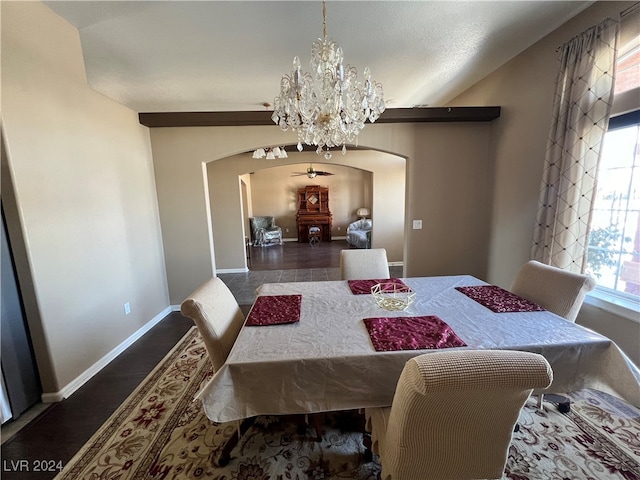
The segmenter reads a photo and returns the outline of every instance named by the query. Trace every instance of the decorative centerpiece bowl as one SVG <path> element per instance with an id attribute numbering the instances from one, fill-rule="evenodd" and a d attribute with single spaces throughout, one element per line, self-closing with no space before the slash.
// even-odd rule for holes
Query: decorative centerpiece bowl
<path id="1" fill-rule="evenodd" d="M 393 283 L 378 283 L 371 288 L 371 292 L 378 306 L 386 310 L 393 311 L 402 311 L 409 307 L 414 300 L 416 293 L 406 286 Z"/>

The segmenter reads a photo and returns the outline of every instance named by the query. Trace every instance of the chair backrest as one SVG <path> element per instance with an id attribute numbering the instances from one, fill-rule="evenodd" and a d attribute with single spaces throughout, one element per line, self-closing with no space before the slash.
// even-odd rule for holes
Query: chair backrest
<path id="1" fill-rule="evenodd" d="M 349 231 L 354 230 L 371 231 L 372 229 L 372 220 L 370 219 L 360 219 L 349 224 L 348 229 Z"/>
<path id="2" fill-rule="evenodd" d="M 273 216 L 258 216 L 254 217 L 250 217 L 249 219 L 251 230 L 252 239 L 254 240 L 258 239 L 258 235 L 260 230 L 267 230 L 271 228 L 274 224 L 275 220 Z"/>
<path id="3" fill-rule="evenodd" d="M 511 288 L 511 292 L 536 303 L 548 310 L 570 321 L 574 322 L 587 293 L 595 288 L 596 284 L 595 280 L 588 276 L 571 272 L 532 260 L 523 265 L 517 275 Z"/>
<path id="4" fill-rule="evenodd" d="M 386 251 L 383 247 L 376 249 L 350 249 L 341 251 L 340 268 L 341 279 L 345 280 L 368 279 L 386 279 L 390 278 L 390 274 Z"/>
<path id="5" fill-rule="evenodd" d="M 275 218 L 272 216 L 258 216 L 250 218 L 250 221 L 254 224 L 256 229 L 263 228 L 267 229 L 272 228 L 275 224 Z"/>
<path id="6" fill-rule="evenodd" d="M 442 479 L 457 479 L 500 478 L 504 469 L 513 431 L 521 409 L 534 388 L 544 388 L 550 385 L 553 376 L 551 368 L 545 358 L 537 354 L 525 352 L 501 350 L 457 350 L 436 352 L 421 355 L 409 360 L 405 365 L 398 382 L 391 409 L 381 458 L 384 478 L 401 479 L 427 478 Z"/>
<path id="7" fill-rule="evenodd" d="M 224 364 L 231 349 L 244 322 L 244 316 L 233 295 L 223 281 L 215 277 L 202 284 L 187 298 L 182 302 L 181 309 L 182 315 L 192 319 L 196 325 L 202 337 L 216 372 Z"/>

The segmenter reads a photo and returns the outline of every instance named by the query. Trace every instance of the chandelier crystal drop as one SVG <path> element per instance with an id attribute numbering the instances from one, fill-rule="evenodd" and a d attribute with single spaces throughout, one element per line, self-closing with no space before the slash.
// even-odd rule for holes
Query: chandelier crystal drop
<path id="1" fill-rule="evenodd" d="M 302 143 L 317 146 L 317 153 L 321 154 L 329 148 L 342 145 L 342 153 L 346 154 L 346 143 L 357 142 L 357 138 L 367 119 L 373 124 L 385 110 L 382 86 L 372 80 L 369 68 L 364 69 L 364 81 L 359 81 L 356 68 L 343 64 L 343 52 L 336 42 L 326 36 L 326 4 L 323 0 L 323 38 L 315 41 L 312 46 L 311 73 L 302 72 L 299 57 L 294 57 L 292 74 L 282 76 L 279 96 L 275 98 L 272 119 L 284 131 L 290 129 L 298 133 L 298 150 L 302 151 Z"/>

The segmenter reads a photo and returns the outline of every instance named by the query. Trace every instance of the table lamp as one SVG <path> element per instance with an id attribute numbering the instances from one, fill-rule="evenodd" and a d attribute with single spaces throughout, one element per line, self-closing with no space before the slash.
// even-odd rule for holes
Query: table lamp
<path id="1" fill-rule="evenodd" d="M 369 209 L 362 207 L 357 210 L 356 214 L 363 220 L 367 217 L 370 213 Z"/>

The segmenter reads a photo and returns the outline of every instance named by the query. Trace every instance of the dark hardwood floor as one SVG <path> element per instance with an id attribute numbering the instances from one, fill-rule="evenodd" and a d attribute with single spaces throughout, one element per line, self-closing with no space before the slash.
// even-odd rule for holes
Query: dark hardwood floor
<path id="1" fill-rule="evenodd" d="M 4 480 L 45 480 L 54 478 L 58 470 L 34 472 L 37 461 L 50 460 L 52 465 L 65 465 L 94 433 L 193 325 L 192 321 L 183 317 L 179 312 L 172 312 L 67 399 L 61 402 L 52 404 L 3 444 L 1 448 L 2 463 L 0 477 Z M 232 281 L 234 276 L 242 280 L 277 274 L 272 270 L 287 270 L 287 281 L 306 281 L 316 279 L 316 275 L 322 275 L 317 279 L 330 279 L 322 269 L 335 272 L 340 263 L 340 250 L 350 247 L 344 239 L 312 245 L 294 242 L 288 242 L 281 246 L 251 247 L 251 272 L 247 274 L 224 274 L 236 295 L 239 291 L 233 285 L 246 288 L 244 284 Z M 241 302 L 244 313 L 248 312 L 250 302 Z M 310 274 L 305 270 L 312 269 Z"/>
<path id="2" fill-rule="evenodd" d="M 320 268 L 336 268 L 340 266 L 340 250 L 351 248 L 345 239 L 328 242 L 320 242 L 315 244 L 292 242 L 286 242 L 282 245 L 274 245 L 262 247 L 250 247 L 251 253 L 250 270 L 278 270 Z"/>
<path id="3" fill-rule="evenodd" d="M 39 480 L 52 479 L 59 471 L 34 471 L 40 460 L 52 460 L 54 465 L 65 465 L 93 434 L 174 346 L 193 325 L 192 321 L 183 317 L 179 312 L 172 312 L 67 399 L 53 404 L 1 446 L 2 470 L 0 477 L 4 480 Z"/>

